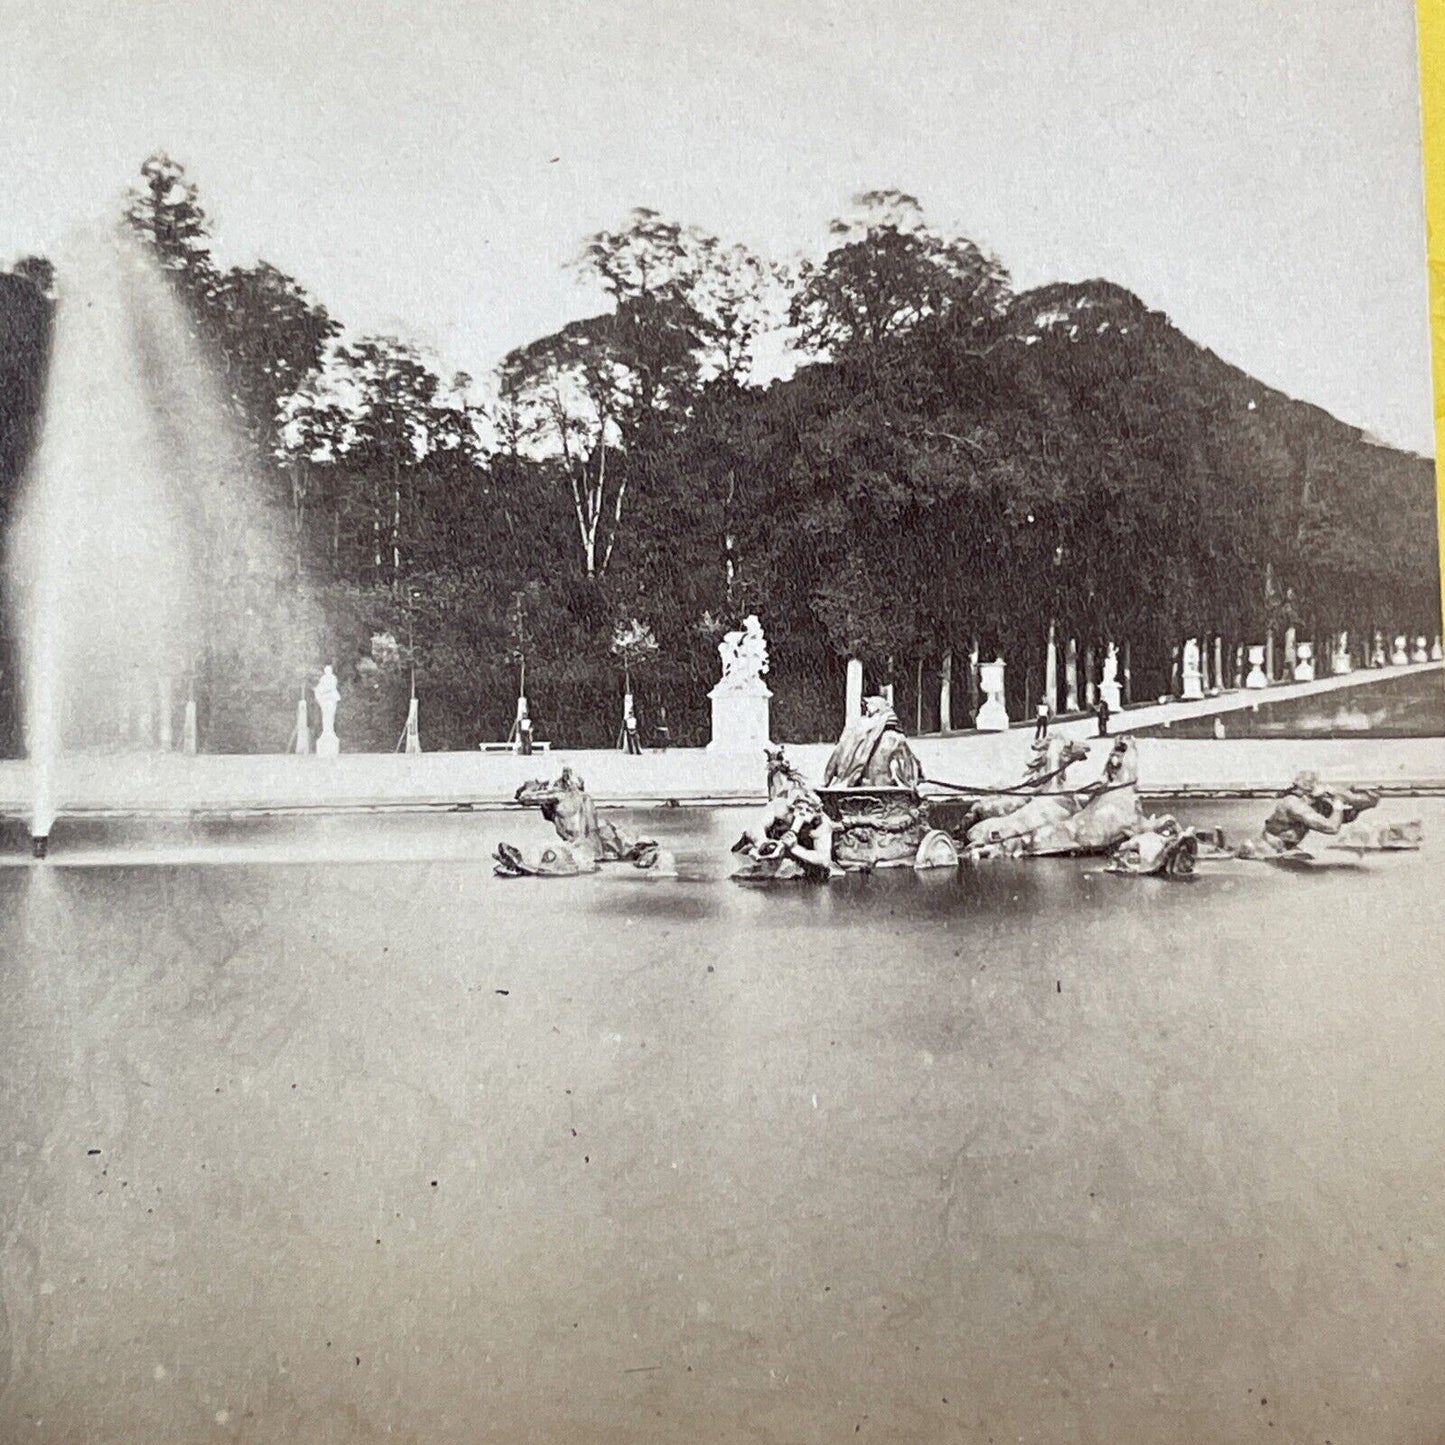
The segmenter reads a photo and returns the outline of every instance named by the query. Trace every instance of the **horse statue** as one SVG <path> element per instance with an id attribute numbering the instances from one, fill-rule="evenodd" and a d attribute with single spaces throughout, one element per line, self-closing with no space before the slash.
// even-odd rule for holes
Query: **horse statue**
<path id="1" fill-rule="evenodd" d="M 1015 813 L 1040 795 L 1064 793 L 1066 789 L 1066 777 L 1070 767 L 1089 758 L 1088 746 L 1059 734 L 1033 744 L 1024 778 L 1014 788 L 961 801 L 970 805 L 959 829 L 964 834 L 980 823 Z"/>
<path id="2" fill-rule="evenodd" d="M 557 780 L 535 779 L 523 783 L 514 794 L 517 804 L 538 808 L 544 818 L 555 827 L 560 842 L 529 850 L 504 842 L 498 845 L 494 858 L 497 876 L 570 876 L 597 871 L 600 863 L 627 863 L 649 876 L 676 876 L 676 862 L 672 854 L 651 840 L 628 840 L 610 823 L 600 818 L 582 779 L 565 766 Z"/>
<path id="3" fill-rule="evenodd" d="M 1130 736 L 1115 741 L 1101 778 L 1081 788 L 1061 793 L 1041 794 L 1013 813 L 975 825 L 966 836 L 970 851 L 976 858 L 1002 852 L 1017 856 L 1050 856 L 1106 853 L 1125 840 L 1148 829 L 1154 820 L 1144 818 L 1137 797 L 1138 769 L 1137 742 Z"/>
<path id="4" fill-rule="evenodd" d="M 965 826 L 964 840 L 969 849 L 992 849 L 1032 838 L 1042 830 L 1060 823 L 1080 810 L 1082 805 L 1078 790 L 1066 789 L 1064 785 L 1068 768 L 1089 757 L 1087 746 L 1069 739 L 1056 737 L 1036 744 L 1024 786 L 1033 788 L 1033 796 L 1021 798 L 1014 796 L 979 799 L 979 817 Z"/>
<path id="5" fill-rule="evenodd" d="M 1123 842 L 1165 822 L 1144 816 L 1138 800 L 1138 755 L 1136 739 L 1126 736 L 1116 739 L 1101 778 L 1075 793 L 1077 811 L 1040 829 L 1022 841 L 1021 852 L 1028 856 L 1106 854 Z"/>

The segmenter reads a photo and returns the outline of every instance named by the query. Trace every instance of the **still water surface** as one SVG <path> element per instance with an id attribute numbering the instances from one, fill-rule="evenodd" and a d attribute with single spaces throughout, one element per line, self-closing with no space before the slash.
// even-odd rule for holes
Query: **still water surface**
<path id="1" fill-rule="evenodd" d="M 1110 877 L 1086 860 L 997 863 L 953 874 L 857 876 L 827 887 L 756 890 L 726 881 L 742 811 L 611 814 L 679 851 L 683 879 L 497 880 L 486 859 L 497 838 L 539 842 L 546 826 L 533 814 L 300 818 L 190 830 L 143 824 L 57 829 L 52 866 L 0 868 L 1 1439 L 296 1442 L 663 1441 L 1436 1441 L 1445 1415 L 1445 987 L 1440 966 L 1442 802 L 1387 800 L 1380 816 L 1424 818 L 1426 850 L 1302 875 L 1238 863 L 1183 885 Z M 1198 807 L 1190 817 L 1235 832 L 1257 823 L 1267 804 Z"/>

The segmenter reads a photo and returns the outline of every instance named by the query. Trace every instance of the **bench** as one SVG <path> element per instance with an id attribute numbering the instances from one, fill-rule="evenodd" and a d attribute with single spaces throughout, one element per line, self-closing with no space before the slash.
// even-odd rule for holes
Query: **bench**
<path id="1" fill-rule="evenodd" d="M 485 743 L 479 744 L 479 750 L 485 753 L 492 754 L 509 753 L 520 754 L 519 744 L 512 742 L 503 742 L 501 743 Z M 550 741 L 534 740 L 532 744 L 532 753 L 546 752 L 550 750 Z"/>

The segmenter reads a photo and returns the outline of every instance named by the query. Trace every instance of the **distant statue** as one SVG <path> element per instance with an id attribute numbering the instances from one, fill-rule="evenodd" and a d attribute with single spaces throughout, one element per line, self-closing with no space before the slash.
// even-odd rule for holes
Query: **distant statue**
<path id="1" fill-rule="evenodd" d="M 1181 684 L 1181 697 L 1187 700 L 1197 700 L 1203 696 L 1203 680 L 1201 670 L 1201 650 L 1197 639 L 1191 637 L 1185 641 L 1182 653 Z"/>
<path id="2" fill-rule="evenodd" d="M 340 697 L 340 690 L 332 665 L 326 665 L 318 682 L 312 691 L 321 713 L 322 727 L 316 742 L 316 752 L 318 756 L 335 756 L 339 754 L 339 740 L 335 730 L 335 720 Z"/>
<path id="3" fill-rule="evenodd" d="M 728 690 L 754 691 L 763 686 L 762 678 L 769 670 L 768 648 L 762 626 L 756 615 L 748 615 L 742 629 L 728 633 L 719 644 L 718 649 L 722 667 L 722 677 L 718 687 Z"/>
<path id="4" fill-rule="evenodd" d="M 1118 681 L 1119 663 L 1119 654 L 1117 645 L 1110 640 L 1104 659 L 1100 687 L 1101 699 L 1105 702 L 1111 712 L 1119 712 L 1122 707 L 1121 687 Z"/>

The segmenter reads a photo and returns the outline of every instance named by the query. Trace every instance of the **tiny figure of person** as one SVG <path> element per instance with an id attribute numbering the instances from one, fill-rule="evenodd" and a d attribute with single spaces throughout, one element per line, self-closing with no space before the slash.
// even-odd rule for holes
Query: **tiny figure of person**
<path id="1" fill-rule="evenodd" d="M 659 707 L 659 719 L 654 729 L 655 747 L 662 751 L 670 748 L 670 732 L 665 707 Z"/>
<path id="2" fill-rule="evenodd" d="M 1034 736 L 1034 742 L 1043 741 L 1047 735 L 1050 719 L 1050 711 L 1047 701 L 1041 699 L 1036 710 L 1036 724 Z"/>
<path id="3" fill-rule="evenodd" d="M 1097 702 L 1095 710 L 1098 728 L 1097 736 L 1106 738 L 1109 734 L 1110 707 L 1106 697 L 1100 696 Z"/>
<path id="4" fill-rule="evenodd" d="M 533 725 L 529 715 L 524 713 L 518 720 L 518 751 L 521 755 L 528 756 L 533 755 Z"/>
<path id="5" fill-rule="evenodd" d="M 638 721 L 635 713 L 630 706 L 626 711 L 624 719 L 625 751 L 631 755 L 641 755 L 642 750 L 640 742 Z"/>

